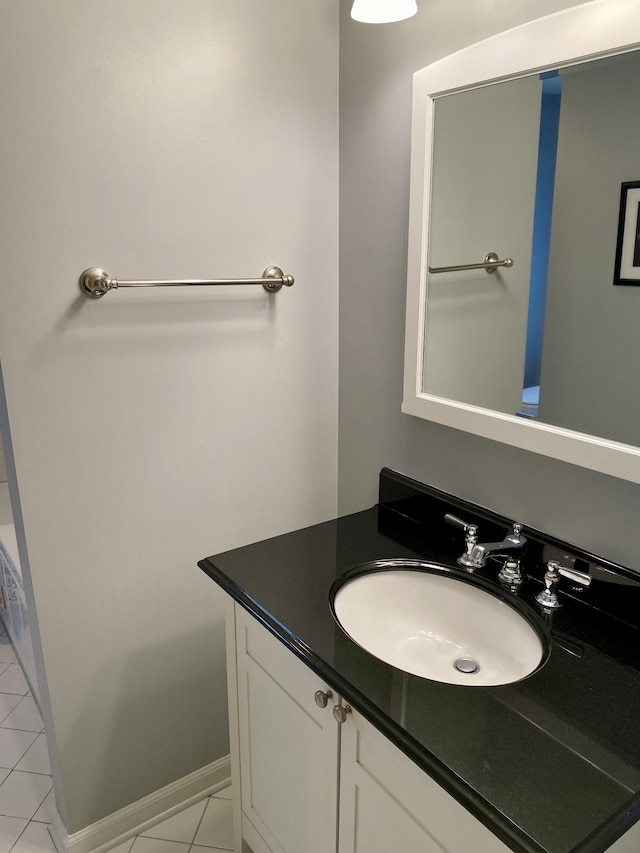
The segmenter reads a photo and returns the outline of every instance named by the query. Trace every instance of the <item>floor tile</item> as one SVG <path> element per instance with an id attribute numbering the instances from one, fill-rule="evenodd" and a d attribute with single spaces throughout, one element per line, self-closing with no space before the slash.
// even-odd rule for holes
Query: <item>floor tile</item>
<path id="1" fill-rule="evenodd" d="M 0 784 L 7 778 L 11 771 L 11 769 L 5 768 L 0 768 Z"/>
<path id="2" fill-rule="evenodd" d="M 193 843 L 199 845 L 229 850 L 233 850 L 232 804 L 230 800 L 218 798 L 210 798 L 203 818 Z"/>
<path id="3" fill-rule="evenodd" d="M 206 807 L 206 801 L 201 801 L 187 808 L 173 816 L 157 824 L 140 834 L 144 837 L 148 837 L 187 843 L 192 843 Z"/>
<path id="4" fill-rule="evenodd" d="M 136 838 L 132 838 L 127 841 L 121 844 L 114 848 L 110 849 L 109 853 L 129 853 L 134 842 Z"/>
<path id="5" fill-rule="evenodd" d="M 216 853 L 217 850 L 221 850 L 225 848 L 213 848 L 200 845 L 193 844 L 190 849 L 190 853 Z M 224 853 L 227 853 L 226 848 Z M 234 853 L 231 850 L 230 853 Z"/>
<path id="6" fill-rule="evenodd" d="M 29 688 L 20 666 L 18 663 L 13 663 L 0 673 L 0 693 L 9 693 L 25 695 L 29 692 Z M 0 669 L 5 665 L 0 664 Z"/>
<path id="7" fill-rule="evenodd" d="M 233 786 L 230 784 L 216 792 L 212 796 L 219 798 L 231 800 L 233 799 Z"/>
<path id="8" fill-rule="evenodd" d="M 47 749 L 46 739 L 44 734 L 38 734 L 35 740 L 20 760 L 15 766 L 15 769 L 34 773 L 51 774 L 51 771 Z"/>
<path id="9" fill-rule="evenodd" d="M 190 845 L 176 842 L 155 839 L 137 836 L 131 849 L 131 853 L 188 853 Z"/>
<path id="10" fill-rule="evenodd" d="M 49 823 L 53 821 L 55 814 L 55 798 L 53 790 L 47 795 L 44 801 L 35 814 L 32 819 L 34 821 Z"/>
<path id="11" fill-rule="evenodd" d="M 16 656 L 12 645 L 8 637 L 6 635 L 0 637 L 0 662 L 9 664 L 16 661 Z"/>
<path id="12" fill-rule="evenodd" d="M 4 727 L 37 732 L 43 731 L 44 725 L 39 711 L 33 698 L 28 695 L 22 698 L 18 697 L 18 701 L 14 707 L 2 721 L 0 728 Z"/>
<path id="13" fill-rule="evenodd" d="M 49 834 L 47 824 L 30 822 L 11 851 L 11 853 L 56 853 L 54 844 Z"/>
<path id="14" fill-rule="evenodd" d="M 11 769 L 15 767 L 38 736 L 38 734 L 33 732 L 23 731 L 0 727 L 0 767 Z"/>
<path id="15" fill-rule="evenodd" d="M 51 777 L 38 774 L 13 771 L 0 786 L 0 815 L 27 818 L 31 819 L 37 811 L 52 787 Z"/>
<path id="16" fill-rule="evenodd" d="M 9 853 L 15 842 L 25 829 L 29 821 L 25 819 L 4 816 L 0 816 L 0 853 Z"/>
<path id="17" fill-rule="evenodd" d="M 20 695 L 4 693 L 0 693 L 0 725 L 4 718 L 24 699 Z"/>

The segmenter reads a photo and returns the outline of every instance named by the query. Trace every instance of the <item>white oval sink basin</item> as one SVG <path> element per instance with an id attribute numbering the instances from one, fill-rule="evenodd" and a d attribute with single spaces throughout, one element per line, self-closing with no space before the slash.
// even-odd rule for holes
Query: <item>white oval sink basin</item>
<path id="1" fill-rule="evenodd" d="M 392 568 L 357 574 L 337 589 L 332 604 L 334 615 L 340 626 L 353 641 L 381 660 L 408 673 L 451 684 L 471 686 L 493 686 L 516 682 L 531 674 L 541 663 L 546 650 L 541 636 L 526 617 L 504 600 L 455 574 L 431 564 L 430 570 Z"/>

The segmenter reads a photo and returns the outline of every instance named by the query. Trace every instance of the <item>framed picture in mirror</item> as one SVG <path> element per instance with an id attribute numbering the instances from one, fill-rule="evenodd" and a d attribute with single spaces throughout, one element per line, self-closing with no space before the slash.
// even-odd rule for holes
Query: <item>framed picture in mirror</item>
<path id="1" fill-rule="evenodd" d="M 614 285 L 631 285 L 640 286 L 640 181 L 622 182 L 620 203 L 614 279 Z"/>

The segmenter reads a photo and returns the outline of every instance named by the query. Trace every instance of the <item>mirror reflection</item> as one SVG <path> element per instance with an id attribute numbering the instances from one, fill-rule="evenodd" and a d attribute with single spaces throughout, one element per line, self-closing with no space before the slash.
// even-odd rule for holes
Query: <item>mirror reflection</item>
<path id="1" fill-rule="evenodd" d="M 513 267 L 428 273 L 423 383 L 425 393 L 630 444 L 640 445 L 640 400 L 634 375 L 640 359 L 640 286 L 640 233 L 639 224 L 640 183 L 640 113 L 637 109 L 640 57 L 632 53 L 440 97 L 436 99 L 429 239 L 429 269 L 482 262 L 489 251 L 513 260 Z M 621 212 L 621 185 L 627 184 L 626 199 Z"/>

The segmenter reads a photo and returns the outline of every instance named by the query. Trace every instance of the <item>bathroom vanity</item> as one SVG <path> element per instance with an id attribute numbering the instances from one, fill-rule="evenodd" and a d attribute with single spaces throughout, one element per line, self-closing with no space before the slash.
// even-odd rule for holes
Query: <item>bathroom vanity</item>
<path id="1" fill-rule="evenodd" d="M 212 557 L 198 565 L 229 594 L 227 644 L 236 845 L 265 853 L 639 853 L 640 836 L 640 577 L 632 570 L 472 504 L 384 469 L 375 508 Z M 637 210 L 618 216 L 621 184 L 637 179 L 639 123 L 631 134 L 629 116 L 637 117 L 640 11 L 637 0 L 593 0 L 503 33 L 436 62 L 414 76 L 403 412 L 640 484 L 637 395 L 622 369 L 636 364 L 640 260 L 631 258 L 624 283 L 615 271 L 617 222 L 637 222 Z M 532 628 L 534 656 L 522 676 L 487 681 L 487 665 L 463 646 L 453 663 L 461 676 L 426 677 L 373 649 L 387 614 L 383 594 L 376 603 L 380 620 L 363 619 L 365 641 L 343 631 L 331 610 L 337 582 L 358 576 L 406 569 L 477 589 L 493 597 L 497 623 L 504 610 Z M 493 655 L 520 664 L 522 653 L 510 628 L 497 628 L 487 619 L 482 630 L 494 636 Z M 426 606 L 414 632 L 439 642 L 438 606 Z M 541 208 L 556 229 L 542 248 L 532 236 Z M 538 140 L 551 117 L 557 116 L 555 149 L 542 151 Z M 553 162 L 555 192 L 537 191 Z M 579 157 L 566 143 L 577 132 Z M 480 623 L 471 607 L 463 624 Z M 623 256 L 635 242 L 627 237 L 620 244 Z M 407 627 L 403 647 L 414 640 Z"/>
<path id="2" fill-rule="evenodd" d="M 526 579 L 515 593 L 497 581 L 500 560 L 488 559 L 483 567 L 466 574 L 455 562 L 465 549 L 463 532 L 444 522 L 449 513 L 477 526 L 482 541 L 502 541 L 514 521 L 385 469 L 381 472 L 379 503 L 371 509 L 205 559 L 198 565 L 229 594 L 227 633 L 232 769 L 236 791 L 236 846 L 242 841 L 257 853 L 390 853 L 507 853 L 636 853 L 640 844 L 640 722 L 637 711 L 640 706 L 640 584 L 635 572 L 524 526 L 525 547 L 515 549 Z M 487 589 L 509 609 L 512 595 L 545 635 L 541 665 L 525 679 L 496 686 L 450 684 L 408 674 L 365 651 L 339 627 L 330 607 L 331 587 L 358 567 L 385 560 L 436 563 Z M 563 578 L 558 585 L 561 608 L 552 612 L 536 604 L 546 565 L 552 559 L 591 577 L 589 588 Z"/>

